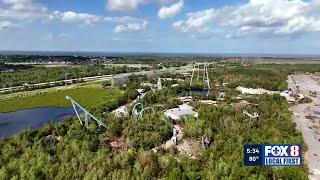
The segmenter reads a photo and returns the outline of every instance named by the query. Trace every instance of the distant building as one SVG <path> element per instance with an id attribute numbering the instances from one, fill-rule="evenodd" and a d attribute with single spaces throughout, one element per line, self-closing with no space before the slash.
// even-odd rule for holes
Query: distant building
<path id="1" fill-rule="evenodd" d="M 241 101 L 231 103 L 232 108 L 237 111 L 239 111 L 243 109 L 248 105 L 250 104 L 248 101 L 244 100 L 239 100 Z"/>
<path id="2" fill-rule="evenodd" d="M 178 99 L 184 103 L 188 103 L 192 101 L 193 99 L 193 97 L 191 96 L 187 96 L 185 97 L 179 97 Z"/>
<path id="3" fill-rule="evenodd" d="M 157 71 L 153 71 L 155 70 L 152 71 L 147 73 L 147 78 L 152 79 L 157 79 L 161 77 L 161 73 Z"/>
<path id="4" fill-rule="evenodd" d="M 179 76 L 180 77 L 183 79 L 185 79 L 190 77 L 193 75 L 190 73 L 186 72 L 184 73 L 180 73 Z"/>
<path id="5" fill-rule="evenodd" d="M 217 91 L 216 95 L 217 99 L 218 100 L 223 101 L 225 98 L 226 97 L 226 93 L 225 92 Z"/>
<path id="6" fill-rule="evenodd" d="M 278 91 L 270 91 L 265 89 L 259 88 L 255 89 L 251 88 L 247 88 L 239 86 L 235 89 L 238 91 L 242 93 L 243 94 L 259 95 L 266 93 L 270 95 L 276 94 L 280 94 L 279 93 Z"/>
<path id="7" fill-rule="evenodd" d="M 112 78 L 112 86 L 120 86 L 127 85 L 130 81 L 129 79 L 130 75 L 128 74 L 117 74 L 119 75 L 114 75 Z"/>
<path id="8" fill-rule="evenodd" d="M 200 100 L 198 101 L 202 104 L 209 105 L 217 104 L 217 101 L 209 100 Z"/>
<path id="9" fill-rule="evenodd" d="M 170 118 L 174 120 L 179 120 L 183 118 L 184 117 L 188 116 L 192 116 L 197 118 L 198 117 L 198 113 L 194 111 L 193 112 L 193 107 L 190 106 L 186 104 L 182 104 L 184 105 L 180 105 L 179 108 L 175 108 L 167 110 L 164 112 L 165 116 Z"/>

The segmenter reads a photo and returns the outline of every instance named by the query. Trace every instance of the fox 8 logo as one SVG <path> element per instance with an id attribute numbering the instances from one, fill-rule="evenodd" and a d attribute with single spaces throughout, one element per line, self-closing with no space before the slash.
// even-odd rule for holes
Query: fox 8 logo
<path id="1" fill-rule="evenodd" d="M 266 145 L 265 148 L 265 157 L 299 157 L 300 155 L 300 150 L 301 152 L 300 146 L 296 145 Z"/>

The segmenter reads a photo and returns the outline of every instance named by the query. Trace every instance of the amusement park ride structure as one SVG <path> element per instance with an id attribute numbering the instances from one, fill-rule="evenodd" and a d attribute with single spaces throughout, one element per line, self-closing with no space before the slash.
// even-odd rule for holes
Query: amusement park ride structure
<path id="1" fill-rule="evenodd" d="M 153 114 L 155 113 L 154 109 L 152 107 L 148 107 L 144 108 L 144 107 L 141 103 L 137 103 L 133 108 L 132 113 L 133 117 L 136 117 L 134 118 L 139 119 L 143 117 L 143 113 L 148 110 L 151 110 Z"/>
<path id="2" fill-rule="evenodd" d="M 90 113 L 83 107 L 78 103 L 70 97 L 68 96 L 66 96 L 66 99 L 71 101 L 71 103 L 78 118 L 80 123 L 86 127 L 87 130 L 88 128 L 88 124 L 90 119 L 94 121 L 98 124 L 99 127 L 102 127 L 107 128 L 106 125 L 105 125 L 98 119 Z M 79 112 L 79 109 L 83 111 L 84 113 L 84 122 L 81 118 L 81 116 Z"/>
<path id="3" fill-rule="evenodd" d="M 258 112 L 254 112 L 253 114 L 248 113 L 246 110 L 243 110 L 243 114 L 247 115 L 250 119 L 258 119 L 259 117 L 259 116 Z"/>
<path id="4" fill-rule="evenodd" d="M 209 63 L 206 62 L 202 63 L 194 63 L 193 68 L 192 74 L 190 82 L 190 86 L 192 86 L 192 84 L 195 78 L 195 71 L 197 74 L 196 79 L 198 82 L 202 73 L 202 80 L 205 84 L 206 85 L 206 89 L 211 89 L 210 85 L 210 81 L 208 71 L 208 66 L 211 64 Z"/>

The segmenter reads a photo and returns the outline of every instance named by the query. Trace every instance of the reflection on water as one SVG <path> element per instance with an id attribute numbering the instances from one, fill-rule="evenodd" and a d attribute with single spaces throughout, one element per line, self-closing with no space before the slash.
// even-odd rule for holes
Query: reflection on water
<path id="1" fill-rule="evenodd" d="M 0 113 L 0 139 L 3 138 L 9 137 L 22 131 L 28 128 L 35 129 L 37 129 L 41 127 L 45 124 L 51 122 L 57 122 L 61 121 L 63 117 L 70 116 L 75 116 L 75 114 L 72 108 L 51 107 L 48 107 L 44 108 L 40 108 L 21 110 L 15 112 L 5 113 Z"/>
<path id="2" fill-rule="evenodd" d="M 189 92 L 190 96 L 195 95 L 205 96 L 209 96 L 210 92 L 210 90 L 208 89 L 190 89 Z"/>

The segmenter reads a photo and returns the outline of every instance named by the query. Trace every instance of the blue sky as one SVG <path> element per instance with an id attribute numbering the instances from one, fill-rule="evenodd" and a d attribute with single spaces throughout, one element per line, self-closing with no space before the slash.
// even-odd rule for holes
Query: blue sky
<path id="1" fill-rule="evenodd" d="M 319 54 L 320 44 L 320 0 L 300 0 L 96 0 L 92 1 L 80 0 L 0 0 L 0 50 L 39 50 L 62 51 L 92 51 L 115 52 L 174 52 L 197 53 L 227 53 L 304 54 Z"/>

